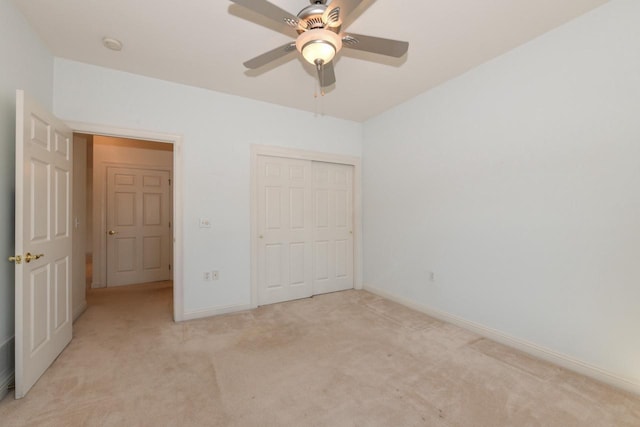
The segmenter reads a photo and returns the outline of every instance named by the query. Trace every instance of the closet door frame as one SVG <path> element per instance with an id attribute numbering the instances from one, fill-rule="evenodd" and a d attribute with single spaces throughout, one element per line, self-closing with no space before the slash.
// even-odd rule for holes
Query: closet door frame
<path id="1" fill-rule="evenodd" d="M 258 305 L 258 220 L 258 156 L 269 156 L 347 165 L 353 166 L 353 242 L 354 252 L 353 256 L 354 264 L 354 289 L 363 290 L 362 275 L 362 258 L 361 183 L 361 158 L 336 154 L 261 145 L 251 145 L 251 188 L 250 219 L 251 263 L 250 267 L 251 275 L 251 307 L 255 309 Z"/>

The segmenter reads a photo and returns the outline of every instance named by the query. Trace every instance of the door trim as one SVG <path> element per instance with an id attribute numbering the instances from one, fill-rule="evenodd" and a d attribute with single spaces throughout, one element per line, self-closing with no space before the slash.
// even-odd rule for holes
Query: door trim
<path id="1" fill-rule="evenodd" d="M 104 125 L 79 122 L 67 121 L 66 123 L 74 132 L 113 137 L 138 139 L 173 144 L 173 181 L 172 185 L 173 197 L 173 278 L 173 293 L 174 321 L 178 322 L 184 320 L 184 284 L 183 261 L 183 162 L 183 136 L 179 135 L 152 131 L 137 130 Z"/>
<path id="2" fill-rule="evenodd" d="M 361 202 L 361 159 L 357 157 L 296 149 L 253 144 L 250 148 L 251 173 L 250 212 L 250 221 L 251 263 L 250 267 L 251 277 L 251 308 L 256 308 L 258 304 L 258 177 L 258 156 L 264 156 L 279 157 L 338 164 L 353 166 L 354 170 L 353 183 L 353 221 L 354 235 L 353 239 L 354 245 L 354 289 L 363 289 L 362 239 Z"/>

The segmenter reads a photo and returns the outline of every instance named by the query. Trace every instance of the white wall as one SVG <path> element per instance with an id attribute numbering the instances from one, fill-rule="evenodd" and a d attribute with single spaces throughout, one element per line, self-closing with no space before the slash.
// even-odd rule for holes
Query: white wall
<path id="1" fill-rule="evenodd" d="M 470 72 L 365 123 L 364 174 L 364 200 L 365 284 L 387 293 L 472 322 L 585 363 L 628 381 L 640 391 L 640 133 L 640 1 L 616 0 Z"/>
<path id="2" fill-rule="evenodd" d="M 53 69 L 53 58 L 10 1 L 0 0 L 0 26 L 3 35 L 0 39 L 0 113 L 0 192 L 4 200 L 0 205 L 0 245 L 2 258 L 0 264 L 0 398 L 5 394 L 7 382 L 13 374 L 14 299 L 14 266 L 6 261 L 6 257 L 13 255 L 14 247 L 14 235 L 15 147 L 15 89 L 23 89 L 45 106 L 51 109 L 52 101 Z"/>
<path id="3" fill-rule="evenodd" d="M 360 157 L 362 148 L 362 124 L 339 120 L 237 97 L 56 58 L 54 86 L 54 112 L 59 117 L 69 120 L 183 135 L 184 181 L 183 185 L 184 243 L 184 310 L 186 314 L 201 311 L 208 312 L 219 308 L 248 306 L 250 301 L 250 144 L 264 144 L 343 154 Z M 203 282 L 203 271 L 220 270 L 220 279 L 215 282 Z M 202 217 L 211 218 L 213 226 L 209 229 L 198 229 L 198 219 Z"/>

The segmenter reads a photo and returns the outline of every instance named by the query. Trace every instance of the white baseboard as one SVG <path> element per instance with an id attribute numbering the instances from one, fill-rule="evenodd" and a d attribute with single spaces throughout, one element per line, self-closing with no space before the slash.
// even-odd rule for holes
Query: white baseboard
<path id="1" fill-rule="evenodd" d="M 73 322 L 75 322 L 84 312 L 87 308 L 87 303 L 85 299 L 79 306 L 74 308 L 73 313 Z"/>
<path id="2" fill-rule="evenodd" d="M 249 303 L 244 305 L 237 305 L 218 307 L 210 309 L 199 310 L 187 312 L 184 312 L 182 318 L 183 321 L 192 320 L 209 317 L 232 313 L 237 312 L 250 310 L 252 307 Z"/>
<path id="3" fill-rule="evenodd" d="M 482 336 L 562 367 L 572 371 L 635 394 L 640 396 L 640 383 L 631 379 L 625 378 L 577 359 L 552 350 L 509 335 L 502 332 L 470 321 L 430 307 L 407 298 L 395 295 L 387 291 L 365 284 L 364 289 L 370 292 L 445 322 L 453 324 Z"/>
<path id="4" fill-rule="evenodd" d="M 14 372 L 13 359 L 15 351 L 14 350 L 14 337 L 11 337 L 0 344 L 0 400 L 5 397 L 8 392 L 8 388 L 14 379 Z"/>

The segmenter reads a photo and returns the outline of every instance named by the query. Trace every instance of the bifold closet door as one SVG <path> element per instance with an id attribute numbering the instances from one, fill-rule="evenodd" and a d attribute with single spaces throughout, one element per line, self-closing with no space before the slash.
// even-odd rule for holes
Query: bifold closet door
<path id="1" fill-rule="evenodd" d="M 258 300 L 261 305 L 313 296 L 312 277 L 312 203 L 310 191 L 311 173 L 311 161 L 273 157 L 259 156 L 258 161 L 259 176 L 258 184 Z"/>
<path id="2" fill-rule="evenodd" d="M 353 223 L 353 166 L 328 163 L 314 162 L 312 166 L 313 176 L 312 189 L 313 193 L 314 223 L 313 238 L 313 277 L 314 295 L 350 289 L 354 288 Z"/>

